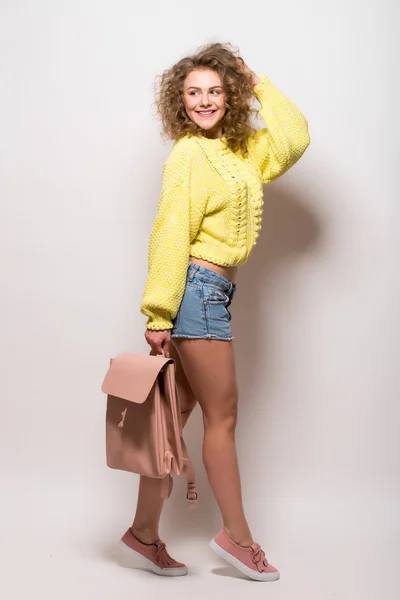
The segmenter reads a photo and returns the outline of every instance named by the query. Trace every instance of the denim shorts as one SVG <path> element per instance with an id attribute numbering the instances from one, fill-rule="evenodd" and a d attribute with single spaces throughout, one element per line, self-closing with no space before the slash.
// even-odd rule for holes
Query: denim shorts
<path id="1" fill-rule="evenodd" d="M 233 339 L 231 327 L 231 314 L 228 309 L 231 303 L 233 296 L 236 291 L 236 285 L 232 283 L 222 275 L 199 265 L 190 262 L 188 269 L 185 289 L 181 304 L 175 320 L 171 334 L 172 338 L 179 338 L 229 340 Z"/>

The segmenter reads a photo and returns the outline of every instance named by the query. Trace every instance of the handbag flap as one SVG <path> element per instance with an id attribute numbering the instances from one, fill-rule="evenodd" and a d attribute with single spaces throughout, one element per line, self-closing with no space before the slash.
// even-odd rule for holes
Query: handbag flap
<path id="1" fill-rule="evenodd" d="M 102 385 L 102 390 L 105 394 L 122 398 L 129 401 L 140 404 L 144 402 L 149 395 L 156 379 L 160 371 L 167 363 L 174 364 L 172 359 L 161 356 L 148 355 L 132 353 L 122 353 L 110 360 L 110 366 Z"/>

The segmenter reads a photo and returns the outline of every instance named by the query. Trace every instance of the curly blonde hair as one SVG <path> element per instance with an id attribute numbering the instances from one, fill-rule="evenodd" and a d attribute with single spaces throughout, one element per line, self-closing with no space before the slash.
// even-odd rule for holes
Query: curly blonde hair
<path id="1" fill-rule="evenodd" d="M 187 135 L 197 135 L 205 133 L 202 129 L 190 119 L 186 112 L 183 97 L 183 88 L 184 82 L 189 73 L 198 69 L 210 69 L 216 72 L 221 78 L 225 95 L 226 111 L 222 121 L 224 135 L 228 146 L 234 151 L 240 150 L 245 155 L 247 151 L 247 141 L 249 136 L 254 130 L 249 121 L 254 110 L 251 106 L 251 100 L 253 96 L 252 76 L 242 69 L 243 60 L 230 44 L 212 43 L 198 49 L 194 55 L 183 58 L 160 76 L 156 79 L 156 108 L 162 123 L 162 135 L 173 140 L 177 140 Z"/>

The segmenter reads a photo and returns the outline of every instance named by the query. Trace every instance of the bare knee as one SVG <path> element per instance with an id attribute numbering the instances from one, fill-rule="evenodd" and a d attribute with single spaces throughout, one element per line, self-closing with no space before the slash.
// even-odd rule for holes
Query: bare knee
<path id="1" fill-rule="evenodd" d="M 205 431 L 215 429 L 221 430 L 232 433 L 234 432 L 236 427 L 238 410 L 237 409 L 238 404 L 236 395 L 230 398 L 226 398 L 221 402 L 216 401 L 213 406 L 203 411 L 203 420 Z"/>

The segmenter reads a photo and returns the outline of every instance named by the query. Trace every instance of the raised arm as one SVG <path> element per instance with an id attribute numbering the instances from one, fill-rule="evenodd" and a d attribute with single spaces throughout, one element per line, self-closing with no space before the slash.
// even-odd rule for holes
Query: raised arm
<path id="1" fill-rule="evenodd" d="M 283 94 L 270 80 L 265 74 L 255 78 L 254 93 L 260 104 L 260 114 L 267 127 L 259 130 L 249 139 L 249 154 L 260 170 L 264 183 L 268 183 L 278 178 L 297 162 L 306 150 L 310 142 L 307 120 L 294 103 Z"/>

